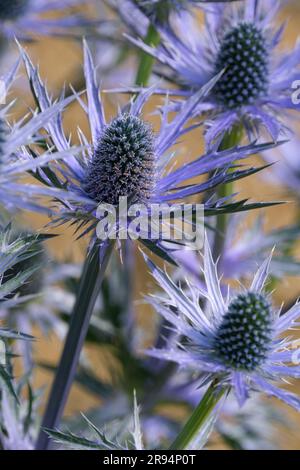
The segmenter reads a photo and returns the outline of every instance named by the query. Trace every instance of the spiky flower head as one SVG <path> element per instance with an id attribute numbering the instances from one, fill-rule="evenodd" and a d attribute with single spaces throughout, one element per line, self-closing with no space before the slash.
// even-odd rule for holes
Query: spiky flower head
<path id="1" fill-rule="evenodd" d="M 253 371 L 266 360 L 271 341 L 271 335 L 272 331 L 271 327 L 272 321 L 271 306 L 268 300 L 262 294 L 254 292 L 248 292 L 240 294 L 234 298 L 229 305 L 220 325 L 216 333 L 214 346 L 216 353 L 225 364 L 237 370 Z"/>
<path id="2" fill-rule="evenodd" d="M 217 100 L 222 105 L 227 108 L 238 108 L 245 105 L 251 104 L 266 94 L 269 83 L 269 50 L 266 36 L 264 32 L 252 22 L 241 22 L 225 33 L 224 37 L 221 41 L 215 64 L 215 73 L 225 70 L 224 74 L 216 85 L 214 92 Z"/>
<path id="3" fill-rule="evenodd" d="M 13 20 L 19 17 L 25 13 L 29 4 L 30 0 L 0 0 L 0 20 L 4 21 L 7 20 Z"/>
<path id="4" fill-rule="evenodd" d="M 229 292 L 224 299 L 222 292 L 216 266 L 213 261 L 208 241 L 206 240 L 203 272 L 206 286 L 199 288 L 188 284 L 188 292 L 184 291 L 163 271 L 146 258 L 149 266 L 155 278 L 168 295 L 168 299 L 161 300 L 154 298 L 149 300 L 157 311 L 164 317 L 180 339 L 175 345 L 173 340 L 165 349 L 155 349 L 148 352 L 151 356 L 176 362 L 184 368 L 194 371 L 198 371 L 199 375 L 232 387 L 236 393 L 239 403 L 243 404 L 251 391 L 258 390 L 277 397 L 300 411 L 300 398 L 278 387 L 274 382 L 279 382 L 284 377 L 300 377 L 300 366 L 293 361 L 295 351 L 290 346 L 294 344 L 284 332 L 299 325 L 300 304 L 296 303 L 289 311 L 282 315 L 272 307 L 269 295 L 263 290 L 268 277 L 271 256 L 265 260 L 255 275 L 250 287 L 239 292 Z"/>
<path id="5" fill-rule="evenodd" d="M 205 11 L 205 26 L 200 26 L 196 18 L 178 17 L 176 27 L 169 22 L 162 27 L 158 27 L 161 37 L 161 45 L 155 49 L 142 41 L 131 38 L 132 42 L 162 63 L 165 67 L 163 76 L 178 84 L 180 96 L 187 97 L 223 69 L 223 75 L 206 100 L 195 110 L 198 115 L 209 112 L 205 137 L 208 145 L 218 145 L 227 131 L 238 125 L 242 126 L 250 139 L 257 138 L 261 128 L 265 128 L 272 138 L 277 141 L 281 133 L 286 132 L 286 125 L 282 120 L 283 110 L 299 110 L 299 106 L 291 98 L 292 83 L 299 78 L 300 63 L 299 58 L 300 45 L 296 44 L 295 49 L 288 53 L 280 53 L 278 49 L 284 28 L 273 26 L 272 21 L 278 11 L 279 3 L 268 0 L 247 0 L 240 2 L 212 3 Z M 174 93 L 173 88 L 158 91 L 168 94 Z"/>
<path id="6" fill-rule="evenodd" d="M 96 202 L 117 205 L 120 197 L 128 197 L 133 203 L 147 201 L 151 196 L 154 190 L 156 164 L 154 135 L 151 126 L 139 117 L 125 113 L 113 119 L 111 123 L 107 125 L 99 139 L 95 149 L 93 158 L 89 163 L 83 183 L 83 187 L 86 193 Z"/>

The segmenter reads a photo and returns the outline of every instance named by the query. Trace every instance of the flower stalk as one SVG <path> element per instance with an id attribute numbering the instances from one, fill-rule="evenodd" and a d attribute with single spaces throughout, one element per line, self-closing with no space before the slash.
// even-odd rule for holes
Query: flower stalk
<path id="1" fill-rule="evenodd" d="M 59 365 L 57 369 L 41 427 L 41 431 L 37 441 L 36 450 L 46 450 L 50 443 L 49 438 L 44 429 L 55 429 L 58 425 L 62 416 L 75 375 L 79 360 L 81 351 L 89 328 L 91 318 L 94 308 L 111 255 L 113 251 L 114 241 L 107 241 L 100 251 L 99 245 L 95 243 L 86 259 L 83 270 L 69 329 L 60 361 Z"/>
<path id="2" fill-rule="evenodd" d="M 170 447 L 170 450 L 188 450 L 193 442 L 205 427 L 209 419 L 222 398 L 229 393 L 229 387 L 222 386 L 215 380 L 209 387 L 205 394 L 196 408 L 180 433 Z"/>
<path id="3" fill-rule="evenodd" d="M 147 86 L 149 79 L 151 75 L 155 59 L 144 51 L 141 51 L 139 65 L 136 78 L 136 85 L 143 87 Z M 159 46 L 160 40 L 160 35 L 155 26 L 151 23 L 149 26 L 146 38 L 145 39 L 145 43 L 150 46 L 155 47 Z"/>
<path id="4" fill-rule="evenodd" d="M 213 249 L 213 254 L 216 259 L 222 254 L 224 246 L 227 227 L 228 221 L 228 214 L 222 214 L 217 217 L 216 226 L 216 232 Z M 226 150 L 234 147 L 240 144 L 243 136 L 243 130 L 242 126 L 237 124 L 233 128 L 233 129 L 225 134 L 219 148 L 220 151 Z M 233 194 L 234 190 L 234 183 L 227 183 L 229 184 L 220 185 L 218 189 L 217 195 L 218 199 L 221 199 L 229 197 Z"/>

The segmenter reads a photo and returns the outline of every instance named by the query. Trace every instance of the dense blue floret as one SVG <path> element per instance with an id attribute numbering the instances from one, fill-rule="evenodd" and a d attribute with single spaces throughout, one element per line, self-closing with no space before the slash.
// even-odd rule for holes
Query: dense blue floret
<path id="1" fill-rule="evenodd" d="M 220 359 L 227 365 L 235 369 L 251 371 L 255 370 L 266 358 L 269 348 L 272 335 L 271 323 L 272 325 L 271 310 L 269 302 L 262 294 L 248 292 L 250 293 L 241 294 L 232 300 L 224 317 L 216 335 L 215 342 L 215 349 Z"/>
<path id="2" fill-rule="evenodd" d="M 257 26 L 251 23 L 243 22 L 229 31 L 224 37 L 218 55 L 216 65 L 216 73 L 225 70 L 224 74 L 215 88 L 215 94 L 219 102 L 225 106 L 231 108 L 235 108 L 249 104 L 253 102 L 261 96 L 266 93 L 269 81 L 269 56 L 268 47 L 264 36 Z"/>
<path id="3" fill-rule="evenodd" d="M 152 193 L 155 181 L 155 169 L 154 136 L 150 125 L 139 118 L 129 114 L 123 114 L 114 119 L 106 128 L 100 138 L 93 158 L 87 170 L 83 187 L 86 193 L 93 199 L 98 202 L 117 205 L 120 197 L 129 197 L 132 203 L 148 200 Z"/>

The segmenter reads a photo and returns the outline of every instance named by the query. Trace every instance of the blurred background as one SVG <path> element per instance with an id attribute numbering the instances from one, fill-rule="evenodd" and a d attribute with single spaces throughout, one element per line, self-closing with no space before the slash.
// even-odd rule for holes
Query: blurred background
<path id="1" fill-rule="evenodd" d="M 82 54 L 80 41 L 56 38 L 39 39 L 25 46 L 33 62 L 39 65 L 41 75 L 54 96 L 58 96 L 65 84 L 68 91 L 69 83 L 79 90 L 82 82 Z M 299 220 L 299 209 L 281 185 L 271 183 L 261 174 L 242 181 L 238 185 L 237 189 L 243 197 L 249 197 L 255 201 L 264 200 L 286 200 L 287 204 L 264 210 L 267 230 L 281 227 Z M 153 329 L 156 319 L 150 308 L 140 302 L 144 294 L 154 289 L 145 266 L 136 252 L 136 267 L 134 279 L 134 296 L 135 302 L 134 313 L 143 341 L 151 343 Z M 62 261 L 80 263 L 85 255 L 86 243 L 84 239 L 77 240 L 72 231 L 65 228 L 54 230 L 59 236 L 47 242 L 48 258 Z M 86 355 L 92 363 L 94 373 L 104 381 L 111 382 L 112 378 L 111 369 L 118 369 L 118 365 L 109 351 L 94 345 L 86 347 Z M 37 340 L 34 347 L 37 363 L 49 362 L 56 364 L 60 356 L 62 345 L 61 340 L 53 334 L 46 339 L 38 329 L 34 332 Z M 74 385 L 66 409 L 66 416 L 70 416 L 75 412 L 83 412 L 93 406 L 99 406 L 100 402 L 97 394 L 88 393 L 78 385 Z M 298 1 L 289 3 L 282 14 L 284 20 L 289 20 L 284 39 L 284 47 L 293 47 L 299 33 L 300 15 L 300 6 Z M 286 408 L 287 413 L 291 415 L 294 424 L 290 429 L 278 430 L 278 448 L 289 449 L 300 449 L 300 417 Z M 80 127 L 88 136 L 88 128 L 84 114 L 77 103 L 73 103 L 65 114 L 64 125 L 72 136 L 73 141 L 77 143 L 77 128 Z M 300 278 L 286 277 L 277 285 L 275 296 L 277 304 L 294 300 L 300 293 Z M 13 92 L 18 97 L 14 112 L 19 116 L 34 104 L 23 71 Z M 186 162 L 199 154 L 199 144 L 203 148 L 201 132 L 197 130 L 190 134 L 181 151 Z M 36 385 L 45 387 L 46 396 L 51 384 L 52 374 L 39 366 L 35 374 Z M 22 223 L 29 228 L 40 229 L 48 221 L 42 216 L 22 214 Z M 125 97 L 106 94 L 104 96 L 107 113 L 113 115 L 119 102 L 123 101 Z M 108 74 L 102 78 L 103 88 L 123 85 L 123 74 Z M 91 44 L 97 58 L 103 58 L 107 52 L 108 45 L 105 41 Z M 135 75 L 135 58 L 128 61 L 128 77 Z M 157 117 L 151 116 L 154 127 L 158 124 Z M 17 48 L 12 46 L 11 57 L 17 54 Z M 250 220 L 256 217 L 258 213 L 249 215 Z M 157 105 L 157 99 L 153 99 L 152 106 Z M 300 246 L 296 254 L 300 260 Z M 221 444 L 216 443 L 215 447 L 220 448 Z M 147 112 L 153 111 L 149 105 Z M 297 391 L 300 393 L 300 384 Z"/>

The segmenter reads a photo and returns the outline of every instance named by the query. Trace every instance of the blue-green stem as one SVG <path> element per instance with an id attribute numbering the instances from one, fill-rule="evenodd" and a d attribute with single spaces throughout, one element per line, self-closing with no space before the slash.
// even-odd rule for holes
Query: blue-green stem
<path id="1" fill-rule="evenodd" d="M 69 329 L 60 361 L 57 369 L 43 420 L 41 425 L 41 429 L 36 446 L 36 450 L 45 450 L 49 447 L 50 441 L 44 429 L 55 429 L 59 424 L 75 377 L 80 355 L 89 327 L 91 318 L 97 298 L 99 294 L 106 269 L 113 251 L 114 241 L 107 241 L 105 245 L 99 251 L 99 245 L 95 244 L 86 259 L 83 270 Z"/>
<path id="2" fill-rule="evenodd" d="M 213 249 L 213 254 L 215 259 L 222 255 L 225 241 L 228 222 L 228 218 L 229 218 L 227 214 L 220 214 L 217 218 L 216 227 L 216 231 Z M 235 125 L 232 130 L 226 133 L 223 139 L 219 148 L 220 151 L 229 149 L 239 145 L 242 139 L 243 135 L 243 128 L 239 125 Z M 227 183 L 219 187 L 217 194 L 218 200 L 223 198 L 230 197 L 234 192 L 234 187 L 233 183 Z"/>
<path id="3" fill-rule="evenodd" d="M 180 433 L 170 447 L 170 450 L 189 450 L 194 442 L 201 432 L 206 426 L 209 419 L 222 398 L 229 392 L 229 387 L 220 385 L 216 380 L 209 387 L 205 394 L 185 425 Z"/>

